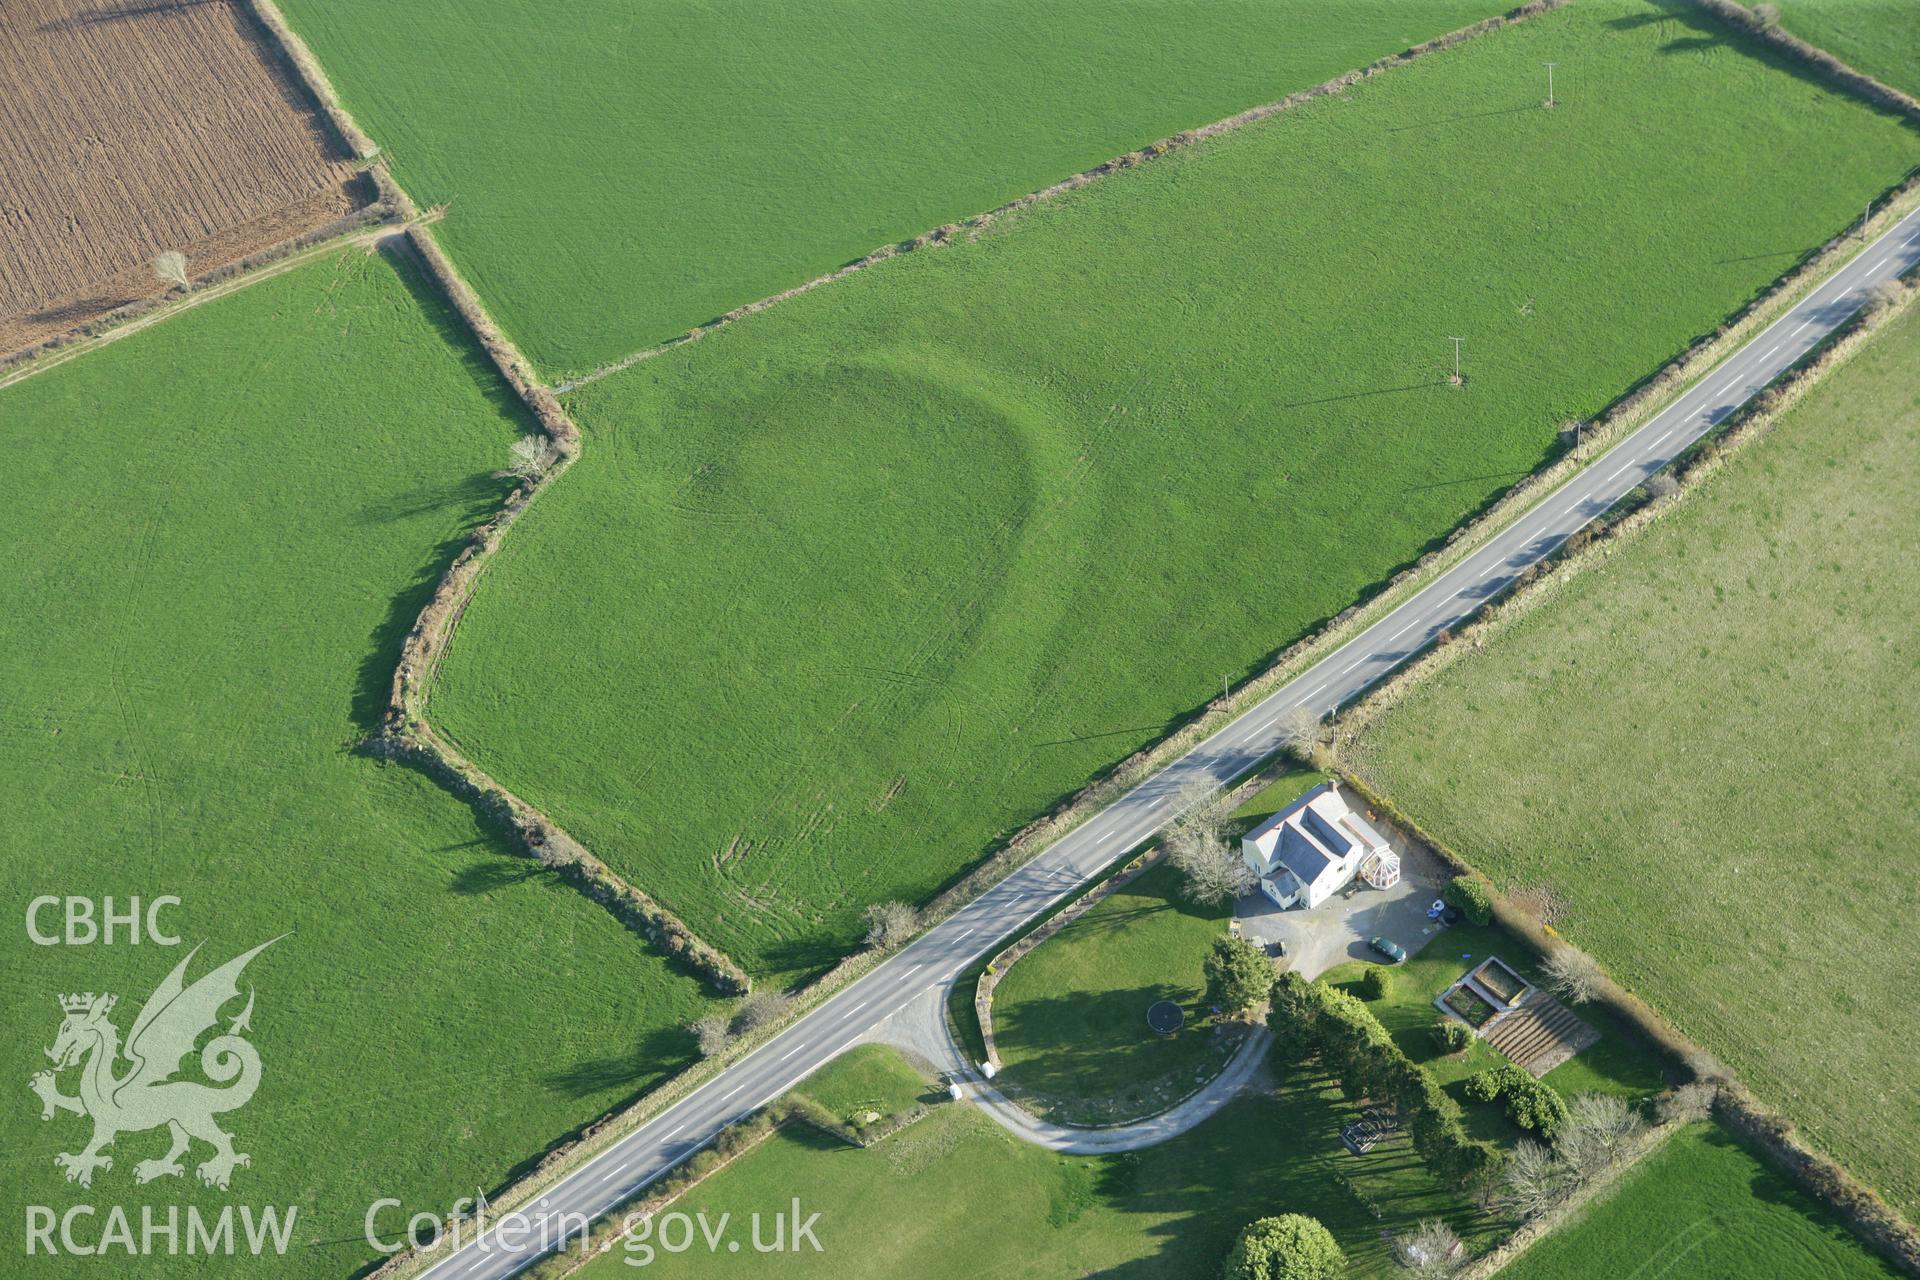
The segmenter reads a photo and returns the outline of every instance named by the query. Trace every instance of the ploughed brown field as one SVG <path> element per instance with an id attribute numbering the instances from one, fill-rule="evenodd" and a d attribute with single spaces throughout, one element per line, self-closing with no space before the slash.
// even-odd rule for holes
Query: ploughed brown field
<path id="1" fill-rule="evenodd" d="M 0 0 L 0 352 L 13 351 L 163 289 L 150 264 L 163 251 L 180 250 L 194 276 L 332 221 L 357 204 L 353 167 L 236 0 Z"/>

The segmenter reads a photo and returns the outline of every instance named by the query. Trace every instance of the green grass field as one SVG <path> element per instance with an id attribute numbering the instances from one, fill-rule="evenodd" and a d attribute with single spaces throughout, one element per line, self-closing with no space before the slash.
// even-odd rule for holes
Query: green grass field
<path id="1" fill-rule="evenodd" d="M 1608 1195 L 1499 1273 L 1506 1280 L 1647 1280 L 1657 1277 L 1715 1280 L 1864 1280 L 1897 1274 L 1866 1250 L 1836 1219 L 1724 1131 L 1702 1124 L 1679 1133 L 1637 1167 Z"/>
<path id="2" fill-rule="evenodd" d="M 1603 0 L 1555 12 L 1003 221 L 977 243 L 905 255 L 573 395 L 588 453 L 514 531 L 465 617 L 431 713 L 481 763 L 754 970 L 784 975 L 826 964 L 855 941 L 868 902 L 923 898 L 1002 837 L 1217 694 L 1223 672 L 1243 673 L 1384 578 L 1547 456 L 1563 418 L 1593 413 L 1758 290 L 1911 163 L 1917 136 L 1894 121 L 1807 85 L 1731 36 L 1675 52 L 1692 28 L 1631 0 Z M 1538 61 L 1577 59 L 1556 110 L 1538 106 Z M 1468 388 L 1446 386 L 1447 334 L 1467 334 Z"/>
<path id="3" fill-rule="evenodd" d="M 1498 11 L 1502 0 L 1350 0 L 1336 7 L 1299 0 L 977 0 L 961 7 L 835 0 L 796 6 L 759 0 L 673 0 L 638 11 L 620 0 L 583 0 L 560 9 L 443 0 L 398 7 L 371 0 L 291 0 L 284 8 L 326 66 L 354 117 L 383 145 L 398 178 L 421 203 L 451 206 L 440 234 L 508 332 L 549 372 L 583 372 L 835 268 L 876 248 L 1001 204 L 1148 142 L 1271 101 Z"/>
<path id="4" fill-rule="evenodd" d="M 502 496 L 491 473 L 525 423 L 453 316 L 411 267 L 349 251 L 239 292 L 0 392 L 11 480 L 0 518 L 0 709 L 0 868 L 10 913 L 0 987 L 14 1015 L 5 1072 L 14 1096 L 0 1114 L 0 1206 L 17 1225 L 24 1204 L 126 1206 L 137 1227 L 139 1205 L 298 1205 L 293 1248 L 282 1261 L 198 1260 L 202 1274 L 342 1277 L 376 1257 L 360 1237 L 363 1214 L 380 1195 L 439 1212 L 686 1060 L 692 1050 L 674 1024 L 701 1011 L 704 996 L 599 907 L 505 852 L 460 803 L 422 775 L 355 755 L 352 745 L 373 725 L 402 635 L 463 530 Z M 191 945 L 205 942 L 190 978 L 282 933 L 243 978 L 258 993 L 250 1024 L 264 1067 L 258 1095 L 222 1121 L 252 1158 L 226 1192 L 203 1189 L 193 1174 L 135 1187 L 134 1164 L 165 1153 L 165 1130 L 122 1135 L 89 1191 L 62 1181 L 53 1156 L 84 1146 L 90 1128 L 71 1113 L 44 1124 L 26 1086 L 61 1024 L 60 992 L 113 991 L 120 1032 Z M 183 899 L 163 920 L 187 945 L 33 947 L 21 927 L 29 899 L 40 894 Z M 178 1274 L 180 1259 L 127 1260 L 33 1259 L 33 1274 Z"/>
<path id="5" fill-rule="evenodd" d="M 1909 862 L 1920 841 L 1920 752 L 1910 728 L 1919 705 L 1910 601 L 1920 578 L 1920 403 L 1912 373 L 1920 359 L 1920 315 L 1910 312 L 1680 506 L 1505 628 L 1483 651 L 1464 653 L 1416 687 L 1361 738 L 1354 760 L 1374 784 L 1504 885 L 1549 884 L 1568 904 L 1562 930 L 1805 1128 L 1808 1137 L 1912 1214 L 1920 1208 L 1920 1083 L 1899 1065 L 1920 1036 L 1920 952 L 1907 925 L 1920 904 Z"/>
<path id="6" fill-rule="evenodd" d="M 801 1126 L 790 1127 L 674 1204 L 673 1211 L 731 1214 L 744 1238 L 748 1215 L 786 1209 L 797 1194 L 804 1215 L 818 1211 L 820 1251 L 762 1257 L 743 1244 L 739 1253 L 695 1251 L 656 1257 L 654 1265 L 680 1276 L 754 1275 L 776 1265 L 783 1275 L 845 1279 L 915 1275 L 929 1280 L 1107 1274 L 1138 1280 L 1161 1277 L 1214 1277 L 1236 1232 L 1254 1217 L 1293 1210 L 1320 1217 L 1337 1235 L 1363 1277 L 1396 1273 L 1379 1236 L 1430 1215 L 1447 1216 L 1478 1248 L 1500 1227 L 1437 1187 L 1402 1143 L 1387 1142 L 1366 1157 L 1354 1158 L 1338 1143 L 1337 1128 L 1354 1114 L 1334 1090 L 1304 1079 L 1273 1094 L 1243 1098 L 1191 1132 L 1158 1146 L 1110 1157 L 1064 1157 L 1014 1138 L 970 1104 L 941 1104 L 933 1114 L 869 1149 L 850 1149 Z M 581 1272 L 582 1280 L 607 1280 L 636 1273 L 626 1260 L 640 1255 L 619 1247 Z"/>
<path id="7" fill-rule="evenodd" d="M 1901 0 L 1785 0 L 1777 5 L 1785 28 L 1840 58 L 1857 69 L 1911 95 L 1920 95 L 1920 7 Z"/>
<path id="8" fill-rule="evenodd" d="M 1107 897 L 1022 958 L 996 987 L 993 1008 L 996 1041 L 1005 1070 L 997 1083 L 1031 1109 L 1063 1123 L 1114 1123 L 1164 1110 L 1218 1071 L 1239 1041 L 1205 1021 L 1203 959 L 1215 939 L 1226 935 L 1227 910 L 1195 907 L 1179 895 L 1180 875 L 1164 862 Z M 1146 1024 L 1147 1009 L 1162 999 L 1184 1007 L 1188 1022 L 1172 1036 L 1155 1035 Z"/>
<path id="9" fill-rule="evenodd" d="M 945 1100 L 946 1092 L 934 1088 L 892 1048 L 871 1044 L 854 1047 L 805 1080 L 799 1089 L 842 1121 L 861 1128 L 868 1122 L 863 1117 L 874 1114 L 883 1119 L 908 1110 L 917 1103 Z"/>

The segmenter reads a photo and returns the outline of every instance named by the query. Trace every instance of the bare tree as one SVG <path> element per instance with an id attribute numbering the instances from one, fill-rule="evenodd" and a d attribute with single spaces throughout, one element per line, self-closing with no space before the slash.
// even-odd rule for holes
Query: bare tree
<path id="1" fill-rule="evenodd" d="M 1588 1178 L 1618 1160 L 1628 1145 L 1645 1130 L 1645 1122 L 1639 1111 L 1623 1099 L 1613 1095 L 1587 1093 L 1575 1097 L 1568 1105 L 1569 1118 L 1562 1126 L 1556 1141 L 1556 1154 L 1571 1176 L 1577 1179 Z"/>
<path id="2" fill-rule="evenodd" d="M 761 989 L 752 993 L 742 1001 L 735 1013 L 733 1028 L 737 1034 L 746 1034 L 776 1022 L 785 1015 L 791 1004 L 791 998 L 786 992 L 770 989 Z"/>
<path id="3" fill-rule="evenodd" d="M 176 251 L 169 251 L 159 254 L 153 261 L 153 269 L 160 280 L 170 287 L 178 287 L 185 290 L 190 288 L 190 278 L 187 271 L 187 262 L 183 253 Z"/>
<path id="4" fill-rule="evenodd" d="M 1298 759 L 1311 764 L 1316 749 L 1322 745 L 1322 721 L 1306 705 L 1300 705 L 1289 711 L 1283 719 L 1280 732 L 1284 747 Z"/>
<path id="5" fill-rule="evenodd" d="M 1650 498 L 1656 503 L 1663 502 L 1673 497 L 1680 488 L 1679 480 L 1671 472 L 1663 470 L 1649 477 L 1645 486 Z"/>
<path id="6" fill-rule="evenodd" d="M 866 940 L 868 945 L 880 950 L 892 950 L 908 941 L 919 926 L 918 912 L 910 905 L 895 900 L 869 905 L 864 917 L 868 925 Z"/>
<path id="7" fill-rule="evenodd" d="M 539 434 L 531 434 L 517 439 L 509 449 L 509 465 L 503 474 L 523 480 L 535 480 L 546 473 L 558 460 L 559 452 L 549 438 Z"/>
<path id="8" fill-rule="evenodd" d="M 1559 996 L 1584 1004 L 1596 998 L 1605 990 L 1606 980 L 1601 967 L 1593 957 L 1573 946 L 1566 945 L 1558 948 L 1547 958 L 1542 967 L 1548 986 Z"/>
<path id="9" fill-rule="evenodd" d="M 1523 1218 L 1532 1218 L 1559 1203 L 1571 1189 L 1572 1183 L 1567 1167 L 1547 1147 L 1530 1139 L 1523 1139 L 1516 1145 L 1502 1168 L 1502 1188 L 1495 1200 L 1499 1205 Z"/>
<path id="10" fill-rule="evenodd" d="M 695 1036 L 701 1057 L 711 1058 L 725 1051 L 732 1044 L 733 1036 L 727 1020 L 717 1015 L 708 1015 L 697 1020 L 689 1026 Z"/>
<path id="11" fill-rule="evenodd" d="M 1771 31 L 1780 24 L 1780 12 L 1777 5 L 1770 3 L 1762 3 L 1754 6 L 1752 12 L 1755 25 L 1762 31 Z"/>
<path id="12" fill-rule="evenodd" d="M 1219 788 L 1208 778 L 1196 778 L 1183 786 L 1173 799 L 1174 828 L 1188 830 L 1206 839 L 1217 841 L 1223 836 L 1227 816 Z"/>
<path id="13" fill-rule="evenodd" d="M 1393 1237 L 1392 1246 L 1396 1262 L 1419 1280 L 1442 1280 L 1458 1271 L 1465 1261 L 1465 1250 L 1460 1238 L 1442 1219 L 1426 1217 L 1412 1230 Z"/>
<path id="14" fill-rule="evenodd" d="M 1225 841 L 1226 812 L 1217 789 L 1202 779 L 1184 786 L 1174 800 L 1175 819 L 1165 838 L 1170 863 L 1182 874 L 1188 899 L 1205 906 L 1224 905 L 1251 888 L 1255 878 L 1251 869 Z"/>
<path id="15" fill-rule="evenodd" d="M 1203 906 L 1224 906 L 1251 889 L 1256 879 L 1254 873 L 1236 853 L 1219 841 L 1208 842 L 1175 832 L 1169 839 L 1169 861 L 1183 878 L 1185 895 L 1192 901 Z"/>

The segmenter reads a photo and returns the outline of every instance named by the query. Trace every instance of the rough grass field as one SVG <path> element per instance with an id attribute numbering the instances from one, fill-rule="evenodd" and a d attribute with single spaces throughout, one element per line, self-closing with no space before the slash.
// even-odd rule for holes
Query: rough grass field
<path id="1" fill-rule="evenodd" d="M 1478 1248 L 1500 1227 L 1437 1186 L 1402 1142 L 1387 1142 L 1366 1157 L 1353 1157 L 1338 1143 L 1338 1127 L 1355 1115 L 1335 1089 L 1304 1077 L 1271 1093 L 1236 1100 L 1208 1122 L 1162 1145 L 1109 1157 L 1064 1157 L 1014 1138 L 970 1104 L 940 1104 L 933 1114 L 869 1149 L 851 1149 L 801 1126 L 790 1127 L 674 1204 L 673 1210 L 730 1215 L 741 1233 L 756 1210 L 767 1220 L 799 1195 L 803 1214 L 821 1213 L 815 1232 L 823 1249 L 763 1258 L 743 1243 L 739 1253 L 694 1251 L 656 1257 L 654 1265 L 684 1276 L 762 1274 L 776 1263 L 782 1275 L 843 1280 L 910 1275 L 933 1280 L 1102 1274 L 1135 1279 L 1218 1276 L 1222 1257 L 1238 1230 L 1255 1217 L 1292 1210 L 1318 1216 L 1339 1238 L 1360 1277 L 1397 1274 L 1380 1234 L 1444 1215 Z M 608 1280 L 636 1273 L 619 1245 L 579 1273 L 583 1280 Z"/>
<path id="2" fill-rule="evenodd" d="M 421 203 L 451 205 L 440 234 L 507 331 L 550 373 L 583 372 L 823 273 L 876 248 L 995 206 L 1156 139 L 1276 99 L 1493 13 L 1504 0 L 1349 0 L 1335 7 L 1304 0 L 976 0 L 964 5 L 899 5 L 880 0 L 672 0 L 637 11 L 624 0 L 585 0 L 559 8 L 449 0 L 395 6 L 372 0 L 292 0 L 284 6 L 334 78 L 347 107 L 384 147 L 398 178 Z"/>
<path id="3" fill-rule="evenodd" d="M 1413 689 L 1361 738 L 1355 761 L 1372 782 L 1505 886 L 1549 884 L 1568 905 L 1562 930 L 1805 1128 L 1809 1138 L 1912 1214 L 1920 1209 L 1920 1084 L 1903 1063 L 1920 1036 L 1920 951 L 1909 926 L 1920 903 L 1911 864 L 1920 840 L 1920 755 L 1912 727 L 1920 702 L 1911 604 L 1920 564 L 1920 394 L 1920 313 L 1909 312 L 1682 504 L 1501 630 L 1483 651 L 1464 653 Z"/>
<path id="4" fill-rule="evenodd" d="M 1179 895 L 1180 874 L 1164 862 L 1105 898 L 1019 960 L 996 987 L 993 1002 L 995 1037 L 1004 1070 L 997 1083 L 1031 1109 L 1062 1123 L 1113 1123 L 1155 1113 L 1188 1094 L 1225 1064 L 1239 1036 L 1223 1035 L 1205 1019 L 1203 961 L 1214 940 L 1225 936 L 1226 909 L 1194 907 Z M 1161 999 L 1182 1005 L 1187 1023 L 1173 1035 L 1158 1036 L 1147 1027 L 1146 1010 Z"/>
<path id="5" fill-rule="evenodd" d="M 859 936 L 858 912 L 880 898 L 920 899 L 1084 780 L 1142 745 L 1385 576 L 1550 454 L 1561 421 L 1593 413 L 1757 291 L 1909 165 L 1917 137 L 1897 122 L 1807 83 L 1740 38 L 1625 0 L 1555 11 L 1005 220 L 977 242 L 903 256 L 585 388 L 572 398 L 588 451 L 508 538 L 463 621 L 430 712 L 475 759 L 753 969 L 784 974 L 828 963 Z M 1539 61 L 1578 58 L 1556 110 L 1539 107 Z M 1466 389 L 1445 385 L 1446 334 L 1468 335 Z"/>
<path id="6" fill-rule="evenodd" d="M 0 793 L 0 873 L 9 918 L 0 988 L 12 1018 L 4 1071 L 14 1095 L 0 1112 L 0 1209 L 18 1228 L 23 1204 L 128 1206 L 186 1204 L 298 1205 L 292 1250 L 281 1261 L 216 1258 L 192 1264 L 206 1274 L 342 1277 L 376 1257 L 360 1238 L 363 1214 L 380 1195 L 439 1212 L 692 1056 L 675 1024 L 700 1012 L 705 997 L 599 907 L 504 851 L 460 803 L 422 775 L 355 755 L 353 745 L 373 725 L 403 632 L 461 532 L 502 494 L 491 474 L 525 420 L 450 312 L 409 265 L 351 252 L 267 281 L 1 391 L 10 493 L 0 512 Z M 27 1086 L 61 1022 L 60 992 L 113 991 L 121 1032 L 190 945 L 205 942 L 191 977 L 284 933 L 246 972 L 263 1081 L 252 1102 L 222 1119 L 252 1159 L 225 1192 L 203 1189 L 193 1175 L 135 1186 L 134 1164 L 165 1152 L 165 1131 L 123 1135 L 89 1191 L 63 1182 L 53 1156 L 85 1145 L 87 1122 L 67 1113 L 44 1125 Z M 163 920 L 187 945 L 32 946 L 21 924 L 39 894 L 183 899 Z M 33 1259 L 33 1274 L 179 1274 L 182 1259 L 127 1260 Z"/>
<path id="7" fill-rule="evenodd" d="M 1621 1277 L 1681 1277 L 1697 1280 L 1878 1280 L 1898 1274 L 1867 1252 L 1840 1222 L 1721 1128 L 1701 1124 L 1676 1135 L 1629 1173 L 1609 1196 L 1557 1230 L 1500 1273 L 1504 1280 L 1616 1280 Z"/>
<path id="8" fill-rule="evenodd" d="M 1853 67 L 1911 95 L 1920 95 L 1920 7 L 1901 0 L 1785 0 L 1777 5 L 1784 26 L 1793 33 L 1835 55 Z"/>
<path id="9" fill-rule="evenodd" d="M 195 275 L 326 223 L 353 206 L 343 184 L 353 171 L 323 134 L 317 117 L 265 49 L 239 0 L 187 4 L 101 5 L 82 0 L 17 0 L 0 7 L 0 297 L 0 353 L 14 350 L 164 288 L 149 264 L 162 251 L 182 251 Z"/>

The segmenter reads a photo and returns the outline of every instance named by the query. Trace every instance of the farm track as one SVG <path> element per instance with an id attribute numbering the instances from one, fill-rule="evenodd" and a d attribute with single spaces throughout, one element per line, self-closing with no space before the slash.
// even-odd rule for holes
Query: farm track
<path id="1" fill-rule="evenodd" d="M 96 6 L 81 0 L 14 0 L 0 7 L 0 174 L 12 175 L 0 189 L 0 224 L 10 248 L 0 259 L 0 348 L 15 350 L 164 289 L 148 264 L 161 251 L 181 251 L 196 276 L 331 222 L 355 208 L 355 168 L 266 46 L 249 16 L 231 0 L 186 5 Z"/>

